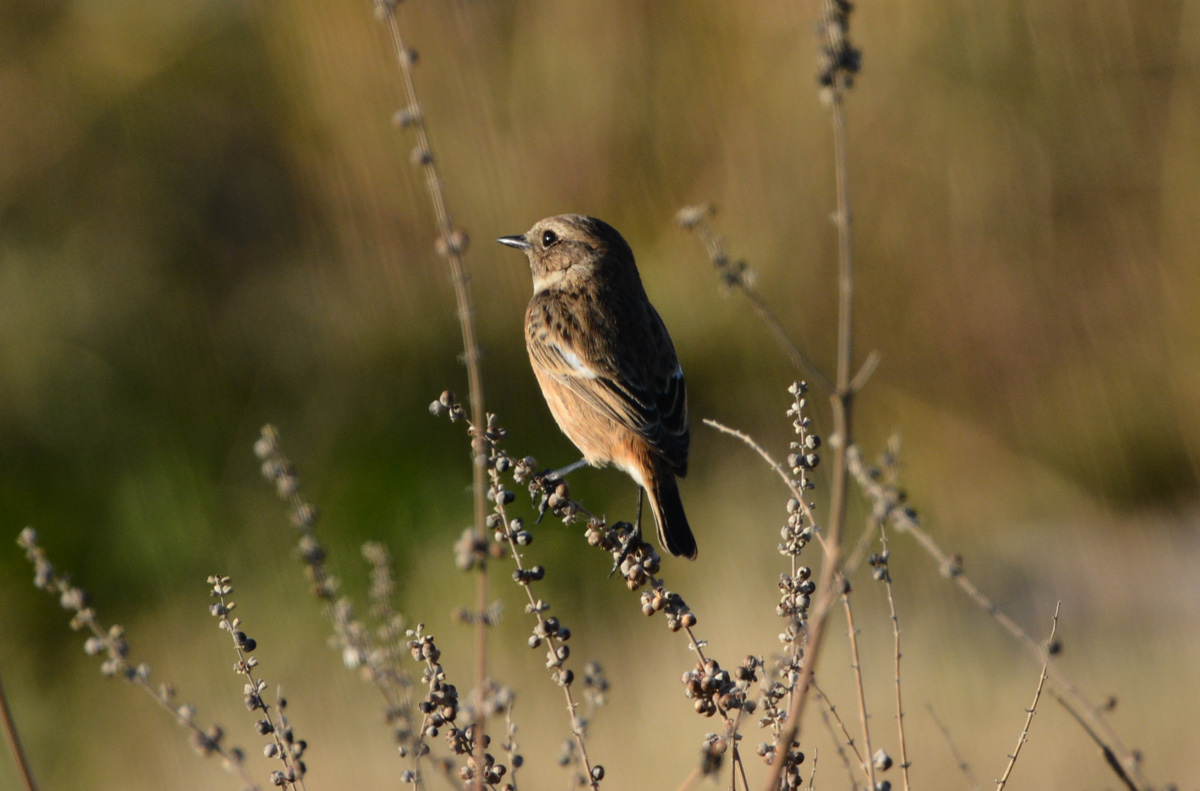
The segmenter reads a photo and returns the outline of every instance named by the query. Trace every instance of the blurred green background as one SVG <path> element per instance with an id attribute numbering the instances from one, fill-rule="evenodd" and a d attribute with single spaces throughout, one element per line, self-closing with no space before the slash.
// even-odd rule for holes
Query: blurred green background
<path id="1" fill-rule="evenodd" d="M 323 516 L 321 532 L 349 592 L 366 589 L 360 542 L 382 538 L 394 549 L 407 610 L 438 636 L 453 681 L 470 688 L 471 638 L 449 613 L 473 600 L 472 581 L 454 570 L 451 544 L 471 518 L 464 433 L 425 409 L 443 388 L 466 392 L 453 299 L 408 135 L 389 124 L 403 97 L 386 36 L 367 2 L 277 3 L 9 0 L 0 6 L 0 519 L 0 669 L 44 788 L 234 788 L 215 763 L 193 757 L 180 730 L 131 690 L 101 678 L 11 542 L 30 523 L 56 562 L 92 593 L 103 620 L 127 625 L 137 658 L 259 756 L 226 641 L 206 614 L 205 575 L 229 572 L 268 680 L 288 690 L 293 722 L 309 743 L 310 788 L 382 788 L 400 772 L 372 692 L 341 668 L 290 549 L 293 538 L 250 450 L 261 423 L 274 422 Z M 909 492 L 929 528 L 1023 626 L 1042 636 L 1060 599 L 1064 667 L 1093 698 L 1118 695 L 1114 727 L 1144 754 L 1150 780 L 1196 786 L 1200 639 L 1200 6 L 1193 2 L 865 2 L 852 21 L 865 68 L 849 99 L 851 195 L 856 218 L 857 355 L 877 348 L 884 362 L 858 404 L 859 437 L 870 456 L 901 431 Z M 700 631 L 723 664 L 775 650 L 776 540 L 786 494 L 753 454 L 699 424 L 708 416 L 750 431 L 781 457 L 788 441 L 786 385 L 797 375 L 737 295 L 723 296 L 699 245 L 671 222 L 681 204 L 713 200 L 730 253 L 754 265 L 761 292 L 820 366 L 833 370 L 836 296 L 830 127 L 814 82 L 816 3 L 410 1 L 399 9 L 453 214 L 475 240 L 467 258 L 483 342 L 487 405 L 510 430 L 509 449 L 558 467 L 576 456 L 553 426 L 525 360 L 520 323 L 531 285 L 523 258 L 489 241 L 562 211 L 597 214 L 625 233 L 688 373 L 693 421 L 692 471 L 682 490 L 702 550 L 696 564 L 666 561 L 665 577 L 700 614 Z M 608 789 L 675 788 L 692 769 L 710 723 L 695 717 L 676 680 L 692 661 L 682 640 L 645 617 L 579 535 L 546 522 L 530 555 L 549 569 L 542 593 L 576 634 L 573 657 L 602 661 L 615 687 L 593 730 L 593 757 L 609 769 Z M 999 774 L 1023 721 L 1039 670 L 900 536 L 891 562 L 905 637 L 905 686 L 914 781 L 930 789 L 964 784 L 924 706 L 932 703 L 983 783 Z M 499 572 L 491 588 L 508 613 L 493 642 L 495 676 L 516 683 L 527 788 L 567 785 L 554 760 L 568 729 L 559 693 L 525 643 L 519 591 Z M 1116 786 L 1093 746 L 1060 708 L 1045 698 L 1012 782 L 1033 788 Z M 891 699 L 891 637 L 882 590 L 862 579 L 858 598 L 875 742 L 897 755 Z M 579 472 L 574 494 L 611 518 L 628 518 L 635 491 L 618 472 Z M 846 647 L 834 634 L 820 679 L 847 714 L 853 710 Z M 809 736 L 827 785 L 847 780 L 816 718 Z M 0 788 L 17 787 L 9 756 L 2 756 Z"/>

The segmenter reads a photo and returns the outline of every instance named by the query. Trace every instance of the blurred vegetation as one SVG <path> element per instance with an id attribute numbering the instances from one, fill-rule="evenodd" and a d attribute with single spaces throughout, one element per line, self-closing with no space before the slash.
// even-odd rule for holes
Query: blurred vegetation
<path id="1" fill-rule="evenodd" d="M 132 641 L 185 688 L 217 691 L 198 704 L 253 745 L 219 635 L 205 620 L 204 575 L 232 573 L 245 609 L 258 600 L 264 653 L 288 680 L 294 720 L 328 703 L 329 765 L 362 772 L 349 786 L 395 776 L 382 728 L 374 756 L 349 762 L 348 731 L 372 728 L 373 702 L 322 648 L 322 625 L 288 556 L 291 537 L 249 450 L 262 422 L 278 424 L 353 591 L 364 588 L 357 545 L 385 538 L 398 557 L 413 614 L 462 644 L 467 669 L 467 638 L 447 614 L 471 598 L 452 569 L 451 543 L 470 518 L 465 439 L 424 408 L 444 387 L 466 392 L 450 286 L 433 249 L 434 224 L 402 134 L 388 123 L 402 96 L 385 37 L 366 2 L 276 3 L 9 0 L 0 7 L 0 532 L 0 666 L 45 786 L 182 788 L 226 782 L 213 767 L 196 768 L 180 736 L 143 702 L 99 679 L 58 612 L 33 589 L 14 539 L 25 524 L 37 526 L 51 555 L 95 595 L 103 618 L 130 624 Z M 1200 621 L 1197 526 L 1200 444 L 1200 7 L 1188 2 L 865 3 L 854 18 L 865 71 L 850 97 L 851 189 L 856 225 L 858 355 L 878 348 L 884 362 L 859 404 L 860 439 L 871 454 L 894 429 L 904 434 L 910 492 L 934 533 L 966 552 L 974 573 L 1037 634 L 1061 598 L 1069 662 L 1095 693 L 1129 693 L 1118 727 L 1147 752 L 1151 778 L 1196 783 L 1200 765 L 1186 745 L 1200 691 L 1192 673 Z M 417 75 L 453 213 L 475 240 L 467 256 L 483 339 L 487 404 L 510 430 L 510 448 L 557 467 L 576 453 L 553 428 L 523 354 L 520 322 L 530 286 L 523 259 L 489 241 L 566 210 L 600 215 L 625 233 L 687 369 L 694 421 L 692 475 L 682 484 L 702 550 L 695 566 L 666 568 L 728 658 L 772 650 L 773 547 L 784 496 L 752 456 L 698 425 L 708 415 L 751 431 L 778 454 L 786 447 L 786 386 L 795 373 L 735 295 L 724 299 L 698 245 L 670 222 L 679 205 L 712 200 L 730 252 L 755 266 L 759 287 L 803 347 L 832 370 L 836 282 L 828 121 L 814 85 L 813 3 L 410 1 L 400 17 L 421 57 Z M 907 573 L 894 561 L 914 663 L 960 743 L 1000 767 L 1037 676 L 980 616 L 949 595 L 913 549 Z M 551 600 L 614 677 L 617 712 L 652 694 L 685 735 L 653 778 L 663 787 L 682 781 L 704 734 L 673 682 L 689 658 L 657 622 L 645 623 L 577 536 L 549 525 L 541 542 Z M 1073 786 L 1111 782 L 1088 742 L 1061 722 L 1063 733 L 1035 732 L 1024 761 Z M 611 516 L 629 511 L 635 494 L 619 474 L 580 472 L 575 494 Z M 915 769 L 930 788 L 954 786 L 953 763 L 927 722 Z M 650 732 L 615 727 L 616 713 L 596 748 L 649 750 Z M 548 714 L 528 723 L 527 752 L 544 735 L 549 765 L 566 725 Z M 146 735 L 159 759 L 130 767 L 103 752 Z M 538 658 L 498 649 L 497 672 L 536 682 Z M 525 628 L 516 603 L 496 641 L 520 646 Z M 526 712 L 557 705 L 553 689 L 533 689 Z M 129 733 L 99 730 L 106 711 L 119 711 Z M 1013 721 L 1001 738 L 987 726 L 1002 713 Z M 0 788 L 13 783 L 7 756 L 0 760 Z"/>

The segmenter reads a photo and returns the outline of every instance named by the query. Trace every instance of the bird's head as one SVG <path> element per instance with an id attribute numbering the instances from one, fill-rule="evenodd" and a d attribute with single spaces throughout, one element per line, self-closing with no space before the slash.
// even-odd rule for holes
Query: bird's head
<path id="1" fill-rule="evenodd" d="M 632 251 L 618 232 L 605 222 L 592 217 L 574 214 L 565 214 L 544 219 L 538 222 L 525 234 L 498 238 L 499 243 L 524 251 L 529 259 L 535 294 L 547 290 L 573 289 L 592 278 L 607 278 L 630 269 L 636 273 Z"/>

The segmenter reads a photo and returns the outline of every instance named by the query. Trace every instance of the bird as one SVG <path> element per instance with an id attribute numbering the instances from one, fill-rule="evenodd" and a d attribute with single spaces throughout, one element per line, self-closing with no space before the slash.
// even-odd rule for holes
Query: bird
<path id="1" fill-rule="evenodd" d="M 576 214 L 564 214 L 540 220 L 525 234 L 501 237 L 497 241 L 527 254 L 534 290 L 525 315 L 525 342 L 535 376 L 557 426 L 581 452 L 584 459 L 560 471 L 564 473 L 586 464 L 595 467 L 613 466 L 627 473 L 639 487 L 639 531 L 641 491 L 645 492 L 655 521 L 659 543 L 673 555 L 696 559 L 697 545 L 683 507 L 676 479 L 687 475 L 689 428 L 685 378 L 668 331 L 646 294 L 630 246 L 616 229 L 597 218 Z"/>

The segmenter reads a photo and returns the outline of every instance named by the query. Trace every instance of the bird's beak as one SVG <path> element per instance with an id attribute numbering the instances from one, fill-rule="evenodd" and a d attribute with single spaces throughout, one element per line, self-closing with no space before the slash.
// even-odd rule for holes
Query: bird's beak
<path id="1" fill-rule="evenodd" d="M 523 251 L 532 250 L 532 244 L 527 241 L 523 235 L 514 235 L 501 237 L 496 240 L 500 243 Z"/>

